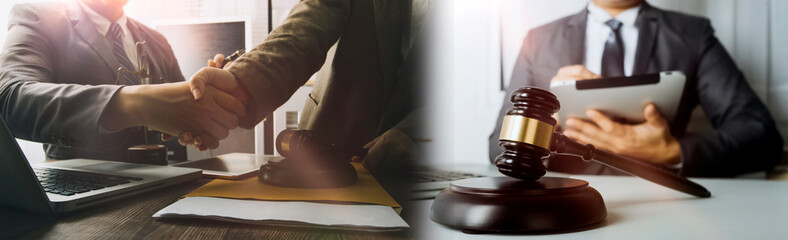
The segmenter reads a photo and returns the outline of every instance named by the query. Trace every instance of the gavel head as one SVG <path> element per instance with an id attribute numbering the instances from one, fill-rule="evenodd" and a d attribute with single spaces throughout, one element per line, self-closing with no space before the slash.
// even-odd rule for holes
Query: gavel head
<path id="1" fill-rule="evenodd" d="M 343 159 L 338 150 L 331 144 L 326 141 L 313 131 L 308 130 L 284 129 L 277 137 L 275 144 L 276 149 L 281 155 L 290 159 L 294 163 L 298 163 L 306 167 L 325 167 L 325 165 L 339 164 L 348 162 L 348 159 Z"/>
<path id="2" fill-rule="evenodd" d="M 542 160 L 550 155 L 550 147 L 552 135 L 557 121 L 551 116 L 559 111 L 560 105 L 555 95 L 543 89 L 531 87 L 519 88 L 512 93 L 511 100 L 513 106 L 504 117 L 499 138 L 499 145 L 505 151 L 494 160 L 500 172 L 508 176 L 524 180 L 537 180 L 546 174 L 546 168 Z"/>
<path id="3" fill-rule="evenodd" d="M 355 183 L 358 179 L 358 175 L 347 154 L 343 154 L 337 146 L 324 139 L 316 132 L 309 130 L 286 129 L 278 135 L 275 144 L 277 151 L 286 158 L 275 161 L 269 161 L 261 166 L 258 176 L 259 180 L 267 184 L 283 187 L 296 188 L 334 188 L 346 186 Z"/>
<path id="4" fill-rule="evenodd" d="M 294 153 L 298 153 L 305 150 L 308 150 L 311 145 L 321 144 L 314 141 L 318 140 L 312 132 L 308 131 L 292 129 L 285 129 L 278 135 L 275 142 L 275 146 L 277 150 L 281 155 L 286 157 L 290 156 Z"/>

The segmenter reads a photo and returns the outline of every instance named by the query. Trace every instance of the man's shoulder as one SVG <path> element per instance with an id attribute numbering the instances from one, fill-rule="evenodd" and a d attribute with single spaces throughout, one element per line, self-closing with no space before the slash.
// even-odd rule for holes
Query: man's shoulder
<path id="1" fill-rule="evenodd" d="M 692 15 L 675 11 L 653 8 L 654 14 L 663 27 L 667 28 L 679 33 L 693 35 L 693 34 L 704 33 L 706 29 L 710 27 L 710 21 L 708 18 L 700 16 Z"/>
<path id="2" fill-rule="evenodd" d="M 653 8 L 660 16 L 661 14 L 662 19 L 666 21 L 676 22 L 695 23 L 700 23 L 704 22 L 709 21 L 708 18 L 684 13 L 676 11 L 660 9 L 658 8 Z"/>
<path id="3" fill-rule="evenodd" d="M 48 2 L 44 2 L 24 3 L 16 4 L 12 7 L 11 12 L 12 16 L 27 16 L 31 17 L 33 16 L 40 17 L 43 19 L 52 17 L 57 16 L 65 16 L 67 11 L 66 5 L 60 1 L 52 1 Z"/>
<path id="4" fill-rule="evenodd" d="M 56 1 L 58 2 L 42 2 L 17 4 L 12 7 L 8 19 L 7 26 L 9 29 L 14 26 L 24 26 L 28 28 L 36 29 L 40 32 L 47 33 L 60 32 L 64 29 L 68 29 L 67 25 L 71 23 L 66 5 L 62 2 Z"/>
<path id="5" fill-rule="evenodd" d="M 534 34 L 540 36 L 545 36 L 546 33 L 556 33 L 560 30 L 566 27 L 570 26 L 570 23 L 575 22 L 581 13 L 577 13 L 567 16 L 563 17 L 545 24 L 541 25 L 530 30 L 528 34 Z"/>

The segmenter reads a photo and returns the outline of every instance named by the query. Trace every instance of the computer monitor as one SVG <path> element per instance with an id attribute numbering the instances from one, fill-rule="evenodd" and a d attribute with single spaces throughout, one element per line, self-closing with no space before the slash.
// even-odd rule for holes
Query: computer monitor
<path id="1" fill-rule="evenodd" d="M 251 19 L 244 17 L 221 17 L 215 18 L 179 19 L 156 21 L 151 25 L 165 36 L 170 44 L 184 76 L 187 80 L 201 68 L 207 66 L 207 61 L 212 58 L 218 53 L 229 55 L 240 49 L 252 49 L 252 32 Z M 230 131 L 230 137 L 221 141 L 218 149 L 202 152 L 191 147 L 187 148 L 187 159 L 192 160 L 202 159 L 233 152 L 250 153 L 255 153 L 255 130 L 237 129 Z"/>
<path id="2" fill-rule="evenodd" d="M 251 20 L 239 17 L 234 18 L 188 19 L 162 21 L 154 23 L 154 28 L 165 36 L 170 44 L 181 68 L 182 72 L 187 79 L 198 70 L 206 65 L 207 60 L 213 58 L 215 54 L 220 53 L 228 55 L 240 49 L 251 49 L 252 45 Z"/>

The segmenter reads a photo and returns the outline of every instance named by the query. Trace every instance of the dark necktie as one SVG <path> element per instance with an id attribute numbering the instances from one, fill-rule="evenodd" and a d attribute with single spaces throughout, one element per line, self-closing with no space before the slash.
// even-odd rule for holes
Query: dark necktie
<path id="1" fill-rule="evenodd" d="M 131 62 L 126 54 L 125 50 L 123 46 L 122 29 L 118 23 L 113 23 L 109 30 L 114 40 L 113 48 L 113 52 L 117 61 L 119 62 L 120 66 L 128 70 L 132 71 L 136 70 L 134 66 Z M 123 78 L 127 85 L 135 85 L 139 84 L 139 80 L 137 76 L 133 74 L 126 72 L 121 72 L 119 73 Z"/>
<path id="2" fill-rule="evenodd" d="M 624 76 L 624 53 L 623 42 L 620 34 L 620 30 L 622 23 L 614 19 L 612 19 L 604 23 L 611 28 L 611 32 L 606 42 L 602 58 L 601 75 L 604 77 L 613 77 Z"/>

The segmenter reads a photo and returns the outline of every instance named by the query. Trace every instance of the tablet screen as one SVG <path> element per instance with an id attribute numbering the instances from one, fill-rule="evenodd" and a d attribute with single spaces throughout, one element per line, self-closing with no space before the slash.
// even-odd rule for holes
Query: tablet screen
<path id="1" fill-rule="evenodd" d="M 657 74 L 650 74 L 625 77 L 572 81 L 552 82 L 550 89 L 559 100 L 561 110 L 557 113 L 562 126 L 568 117 L 574 117 L 588 120 L 586 113 L 587 109 L 596 109 L 606 114 L 610 117 L 628 123 L 639 123 L 645 121 L 643 114 L 643 108 L 650 103 L 654 103 L 661 115 L 670 123 L 674 121 L 681 102 L 686 80 L 685 75 L 678 71 L 664 71 Z"/>

